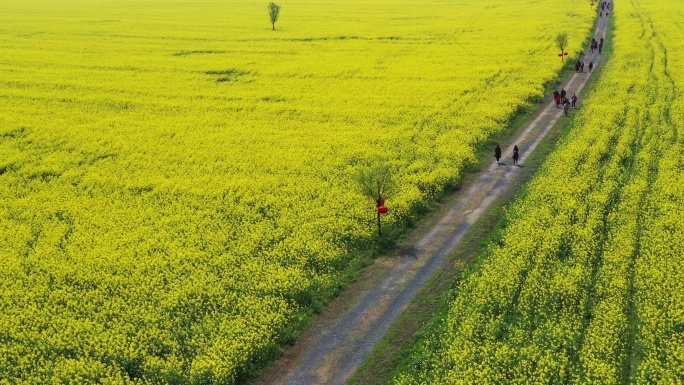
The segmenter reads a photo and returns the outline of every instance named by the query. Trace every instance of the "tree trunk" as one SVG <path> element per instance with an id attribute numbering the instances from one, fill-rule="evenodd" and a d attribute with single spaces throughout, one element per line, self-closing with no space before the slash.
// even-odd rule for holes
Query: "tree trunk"
<path id="1" fill-rule="evenodd" d="M 272 23 L 272 29 L 274 32 L 275 28 L 275 23 Z"/>
<path id="2" fill-rule="evenodd" d="M 378 210 L 377 216 L 378 228 L 378 233 L 380 237 L 382 235 L 381 230 L 381 214 Z"/>

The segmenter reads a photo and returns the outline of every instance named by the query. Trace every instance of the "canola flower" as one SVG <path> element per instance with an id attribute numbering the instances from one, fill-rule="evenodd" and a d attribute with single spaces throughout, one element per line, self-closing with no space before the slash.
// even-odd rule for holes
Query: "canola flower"
<path id="1" fill-rule="evenodd" d="M 561 66 L 553 42 L 558 25 L 569 25 L 571 57 L 576 55 L 592 24 L 584 5 L 528 0 L 461 2 L 399 0 L 391 2 L 362 0 L 284 3 L 276 30 L 272 32 L 264 6 L 251 1 L 197 0 L 164 1 L 2 0 L 0 14 L 0 262 L 0 384 L 76 383 L 225 384 L 239 383 L 269 360 L 293 337 L 322 298 L 340 284 L 343 268 L 353 262 L 351 258 L 373 238 L 374 203 L 365 201 L 352 180 L 357 169 L 383 156 L 395 171 L 398 191 L 387 201 L 391 211 L 384 221 L 391 226 L 411 225 L 428 202 L 459 181 L 463 170 L 475 160 L 475 149 L 493 135 L 506 130 L 510 118 L 543 96 L 544 84 L 555 79 Z"/>
<path id="2" fill-rule="evenodd" d="M 592 94 L 587 99 L 572 128 L 511 210 L 502 239 L 484 249 L 481 263 L 452 291 L 447 311 L 432 323 L 424 342 L 415 347 L 407 369 L 395 376 L 395 384 L 648 384 L 681 383 L 683 377 L 684 303 L 681 284 L 684 274 L 682 167 L 684 101 L 678 91 L 684 82 L 681 35 L 682 4 L 660 0 L 647 3 L 615 1 L 614 50 Z"/>

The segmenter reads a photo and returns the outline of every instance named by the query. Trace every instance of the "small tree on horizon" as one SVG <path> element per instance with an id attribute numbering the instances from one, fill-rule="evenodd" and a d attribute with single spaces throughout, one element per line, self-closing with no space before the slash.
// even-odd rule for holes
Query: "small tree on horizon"
<path id="1" fill-rule="evenodd" d="M 564 48 L 567 47 L 568 41 L 568 37 L 567 33 L 563 32 L 565 33 L 559 33 L 556 37 L 556 42 L 559 47 L 561 51 L 561 56 L 562 62 L 564 59 Z"/>
<path id="2" fill-rule="evenodd" d="M 270 2 L 268 6 L 270 20 L 272 24 L 272 29 L 275 30 L 275 24 L 278 19 L 280 10 L 281 7 L 273 2 Z"/>
<path id="3" fill-rule="evenodd" d="M 388 164 L 382 161 L 378 161 L 372 165 L 359 169 L 355 175 L 355 179 L 363 195 L 375 202 L 377 207 L 395 188 L 392 171 Z M 378 210 L 377 215 L 378 234 L 382 236 L 381 229 L 381 215 Z"/>

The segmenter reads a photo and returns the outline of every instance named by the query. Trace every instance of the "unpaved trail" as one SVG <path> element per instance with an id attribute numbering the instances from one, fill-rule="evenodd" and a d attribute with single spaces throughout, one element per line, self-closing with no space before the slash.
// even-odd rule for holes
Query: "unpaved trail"
<path id="1" fill-rule="evenodd" d="M 512 165 L 512 144 L 518 144 L 520 155 L 519 163 L 524 166 L 526 156 L 532 152 L 558 120 L 563 118 L 563 111 L 551 102 L 540 108 L 531 124 L 519 136 L 510 139 L 511 145 L 504 149 L 501 166 L 494 161 L 492 148 L 492 164 L 469 178 L 465 188 L 457 192 L 450 209 L 435 223 L 422 224 L 415 232 L 423 235 L 415 244 L 404 247 L 394 256 L 380 258 L 346 291 L 331 303 L 328 307 L 302 335 L 254 384 L 282 384 L 286 385 L 321 384 L 331 385 L 344 384 L 351 376 L 432 274 L 443 265 L 463 237 L 491 204 L 507 189 L 519 189 L 511 180 L 521 169 Z M 590 75 L 587 67 L 590 61 L 596 66 L 602 64 L 602 57 L 596 52 L 585 55 L 585 73 L 575 73 L 563 86 L 570 96 L 581 91 Z M 595 31 L 597 40 L 605 36 L 608 18 L 598 19 Z"/>

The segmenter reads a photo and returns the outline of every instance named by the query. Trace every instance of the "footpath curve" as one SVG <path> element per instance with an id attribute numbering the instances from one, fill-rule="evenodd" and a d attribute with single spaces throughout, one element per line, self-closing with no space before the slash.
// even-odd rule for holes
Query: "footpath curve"
<path id="1" fill-rule="evenodd" d="M 511 148 L 506 148 L 502 155 L 503 165 L 497 165 L 492 158 L 492 165 L 471 176 L 472 182 L 466 190 L 457 192 L 458 197 L 445 215 L 430 228 L 420 228 L 416 230 L 425 234 L 413 247 L 404 247 L 397 255 L 381 258 L 365 273 L 351 286 L 356 286 L 333 301 L 329 306 L 286 352 L 252 384 L 308 385 L 313 384 L 338 385 L 347 382 L 359 366 L 430 277 L 445 262 L 467 232 L 486 210 L 505 190 L 519 188 L 510 181 L 521 170 L 511 164 L 512 144 L 517 144 L 520 151 L 519 163 L 524 165 L 527 155 L 533 151 L 554 125 L 563 115 L 563 110 L 556 107 L 552 100 L 537 111 L 537 116 L 521 134 L 511 140 Z M 582 91 L 591 73 L 584 72 L 574 74 L 563 86 L 570 94 Z M 598 39 L 605 36 L 609 18 L 603 17 L 597 21 L 594 36 Z M 586 54 L 583 59 L 586 65 L 593 61 L 595 68 L 601 61 L 601 56 L 596 52 Z"/>

